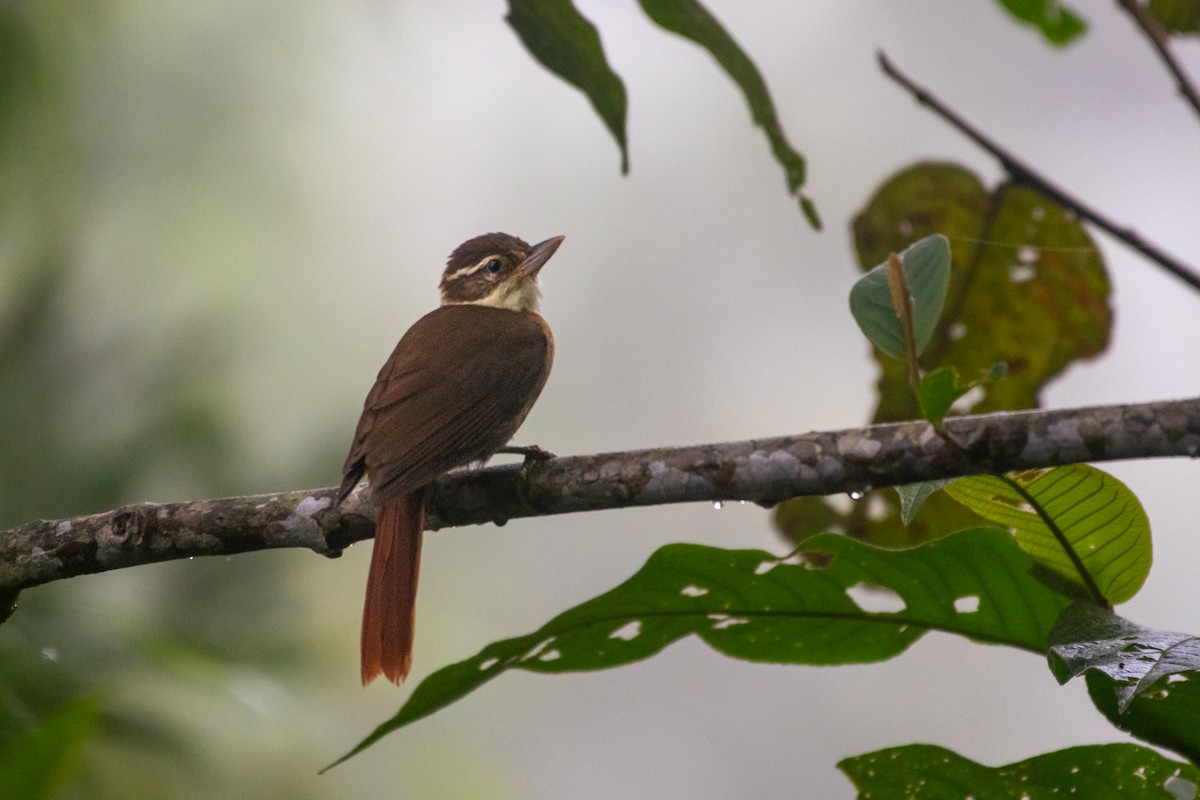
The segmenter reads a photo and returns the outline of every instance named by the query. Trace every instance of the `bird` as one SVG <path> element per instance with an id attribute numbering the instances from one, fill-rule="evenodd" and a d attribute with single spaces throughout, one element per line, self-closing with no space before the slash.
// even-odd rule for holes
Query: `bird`
<path id="1" fill-rule="evenodd" d="M 502 232 L 470 238 L 451 253 L 439 284 L 441 305 L 415 322 L 401 338 L 368 393 L 343 470 L 343 478 L 335 506 L 340 506 L 366 475 L 377 518 L 361 630 L 361 676 L 364 687 L 380 675 L 400 685 L 411 670 L 419 564 L 427 501 L 436 478 L 453 469 L 485 460 L 505 447 L 526 417 L 548 379 L 554 355 L 554 338 L 540 311 L 539 272 L 565 239 L 559 235 L 534 245 Z"/>

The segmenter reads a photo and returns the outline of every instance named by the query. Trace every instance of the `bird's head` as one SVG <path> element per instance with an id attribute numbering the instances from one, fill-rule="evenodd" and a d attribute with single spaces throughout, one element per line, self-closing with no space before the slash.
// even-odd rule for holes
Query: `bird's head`
<path id="1" fill-rule="evenodd" d="M 449 259 L 439 287 L 442 305 L 476 304 L 518 311 L 537 311 L 540 297 L 537 281 L 538 272 L 554 253 L 565 237 L 557 236 L 531 246 L 519 238 L 503 233 L 490 233 L 470 239 L 454 250 Z"/>

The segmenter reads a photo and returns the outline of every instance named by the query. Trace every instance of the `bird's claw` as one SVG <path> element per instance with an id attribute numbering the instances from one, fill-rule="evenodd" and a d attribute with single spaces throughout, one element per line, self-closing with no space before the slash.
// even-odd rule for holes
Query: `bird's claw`
<path id="1" fill-rule="evenodd" d="M 507 454 L 520 455 L 524 457 L 523 469 L 526 470 L 533 465 L 542 463 L 553 459 L 557 457 L 554 453 L 535 445 L 529 446 L 506 446 L 501 448 L 496 452 Z"/>

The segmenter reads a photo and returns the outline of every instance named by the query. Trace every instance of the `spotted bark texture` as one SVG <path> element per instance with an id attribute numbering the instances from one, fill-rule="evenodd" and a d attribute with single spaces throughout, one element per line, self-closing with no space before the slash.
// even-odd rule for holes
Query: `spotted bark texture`
<path id="1" fill-rule="evenodd" d="M 955 417 L 944 421 L 951 443 L 926 422 L 907 422 L 746 441 L 568 457 L 450 473 L 439 479 L 430 501 L 428 526 L 432 529 L 555 514 L 685 502 L 750 501 L 769 506 L 790 497 L 855 492 L 931 479 L 1071 464 L 1141 458 L 1200 455 L 1200 397 L 1181 401 Z M 333 509 L 336 486 L 312 490 L 165 504 L 140 503 L 89 516 L 30 522 L 0 534 L 0 619 L 20 589 L 64 578 L 174 559 L 231 554 L 282 547 L 303 547 L 334 558 L 349 544 L 373 536 L 373 511 L 361 486 L 338 511 Z"/>

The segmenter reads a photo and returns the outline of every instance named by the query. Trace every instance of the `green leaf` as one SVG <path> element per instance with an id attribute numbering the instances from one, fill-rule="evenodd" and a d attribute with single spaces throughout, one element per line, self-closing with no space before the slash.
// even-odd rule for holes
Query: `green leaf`
<path id="1" fill-rule="evenodd" d="M 789 193 L 798 196 L 804 215 L 814 229 L 820 229 L 820 220 L 812 201 L 801 194 L 806 178 L 805 158 L 788 143 L 763 77 L 753 62 L 721 24 L 698 0 L 640 0 L 640 5 L 649 18 L 660 27 L 689 39 L 707 50 L 740 88 L 749 106 L 754 123 L 764 129 L 776 161 L 783 167 Z"/>
<path id="2" fill-rule="evenodd" d="M 955 479 L 938 479 L 913 484 L 903 485 L 895 487 L 901 503 L 901 518 L 905 525 L 911 523 L 920 507 L 929 497 L 953 481 Z"/>
<path id="3" fill-rule="evenodd" d="M 98 706 L 93 700 L 75 702 L 60 709 L 35 730 L 7 741 L 0 749 L 0 793 L 7 797 L 37 800 L 56 796 L 55 791 L 70 773 L 77 759 L 82 746 L 95 727 L 99 714 Z"/>
<path id="4" fill-rule="evenodd" d="M 1166 32 L 1171 35 L 1194 34 L 1200 33 L 1200 0 L 1150 0 L 1148 7 L 1151 14 L 1163 27 Z"/>
<path id="5" fill-rule="evenodd" d="M 923 415 L 928 420 L 936 424 L 942 420 L 955 402 L 972 388 L 972 384 L 961 384 L 957 370 L 952 366 L 943 366 L 925 376 L 920 385 L 919 400 Z"/>
<path id="6" fill-rule="evenodd" d="M 1086 603 L 1076 603 L 1069 607 L 1055 624 L 1048 639 L 1050 668 L 1059 682 L 1063 683 L 1090 670 L 1100 670 L 1117 683 L 1118 710 L 1123 713 L 1135 697 L 1146 692 L 1159 681 L 1172 676 L 1185 677 L 1190 680 L 1200 680 L 1200 638 L 1192 635 L 1157 630 L 1141 626 Z"/>
<path id="7" fill-rule="evenodd" d="M 1015 18 L 1037 28 L 1049 43 L 1059 46 L 1065 46 L 1084 33 L 1087 28 L 1087 23 L 1058 0 L 999 0 L 1000 4 Z"/>
<path id="8" fill-rule="evenodd" d="M 1124 711 L 1119 710 L 1118 697 L 1120 685 L 1101 670 L 1091 670 L 1086 673 L 1088 693 L 1093 703 L 1115 727 L 1152 744 L 1177 752 L 1196 764 L 1200 764 L 1200 725 L 1196 724 L 1200 716 L 1200 681 L 1193 676 L 1189 679 L 1160 682 L 1153 691 L 1136 696 Z"/>
<path id="9" fill-rule="evenodd" d="M 813 538 L 801 549 L 809 561 L 777 557 L 760 550 L 731 551 L 691 544 L 669 545 L 658 550 L 632 578 L 611 591 L 563 613 L 532 634 L 490 644 L 472 658 L 437 671 L 420 684 L 400 711 L 335 764 L 356 754 L 389 733 L 458 700 L 509 669 L 553 673 L 611 668 L 647 658 L 678 640 L 693 634 L 723 654 L 756 662 L 827 665 L 878 661 L 897 656 L 928 630 L 938 630 L 1042 653 L 1045 637 L 1065 602 L 1028 575 L 1028 560 L 1008 535 L 995 529 L 975 529 L 906 551 L 887 551 L 830 533 Z M 869 610 L 878 603 L 893 610 Z"/>
<path id="10" fill-rule="evenodd" d="M 1037 407 L 1044 385 L 1075 361 L 1097 357 L 1107 346 L 1111 324 L 1109 279 L 1095 244 L 1076 218 L 1032 190 L 1004 185 L 988 191 L 973 173 L 952 164 L 921 163 L 896 173 L 879 188 L 853 222 L 858 262 L 867 270 L 914 239 L 940 232 L 951 241 L 952 268 L 945 312 L 921 361 L 928 368 L 950 364 L 963 376 L 982 375 L 997 362 L 1007 362 L 1009 371 L 1005 379 L 987 387 L 967 411 L 972 413 Z M 909 420 L 921 414 L 902 365 L 876 352 L 882 371 L 875 422 Z"/>
<path id="11" fill-rule="evenodd" d="M 1155 745 L 1171 749 L 1200 764 L 1200 642 L 1195 636 L 1146 628 L 1082 602 L 1065 609 L 1048 637 L 1049 666 L 1060 682 L 1085 674 L 1088 690 L 1094 704 L 1114 726 Z"/>
<path id="12" fill-rule="evenodd" d="M 925 418 L 936 425 L 946 416 L 953 404 L 977 386 L 987 385 L 1004 377 L 1007 373 L 1007 365 L 1003 362 L 996 362 L 979 379 L 971 381 L 963 381 L 953 366 L 940 367 L 927 375 L 922 381 L 919 389 L 918 398 L 922 414 Z"/>
<path id="13" fill-rule="evenodd" d="M 1145 582 L 1152 560 L 1149 521 L 1137 497 L 1115 477 L 1088 465 L 1082 464 L 1001 476 L 972 476 L 960 479 L 946 488 L 947 493 L 982 516 L 1011 528 L 1023 550 L 1033 559 L 1039 577 L 1056 589 L 1103 604 L 1115 604 L 1131 599 Z"/>
<path id="14" fill-rule="evenodd" d="M 620 148 L 622 174 L 629 170 L 626 126 L 627 98 L 623 81 L 609 66 L 597 30 L 574 6 L 571 0 L 509 0 L 509 11 L 506 20 L 515 31 L 529 52 L 548 69 L 585 93 Z"/>
<path id="15" fill-rule="evenodd" d="M 914 329 L 918 353 L 927 347 L 932 337 L 945 302 L 950 272 L 950 247 L 945 237 L 936 235 L 923 238 L 900 253 L 913 303 Z M 894 358 L 903 360 L 905 356 L 904 336 L 900 321 L 893 306 L 885 262 L 868 271 L 856 282 L 849 295 L 850 310 L 860 328 L 876 347 Z"/>
<path id="16" fill-rule="evenodd" d="M 1075 361 L 1096 357 L 1107 346 L 1111 325 L 1109 277 L 1093 241 L 1075 217 L 1032 190 L 1005 185 L 989 191 L 975 174 L 952 163 L 918 163 L 893 175 L 876 191 L 852 224 L 858 261 L 865 271 L 916 239 L 941 232 L 950 240 L 952 266 L 945 310 L 921 361 L 927 367 L 950 365 L 966 376 L 986 374 L 1001 362 L 1009 367 L 1006 377 L 969 395 L 964 414 L 1037 407 L 1044 385 Z M 981 524 L 977 515 L 942 494 L 931 496 L 911 523 L 904 525 L 893 494 L 876 492 L 847 511 L 829 506 L 823 498 L 795 498 L 777 506 L 775 524 L 794 543 L 832 525 L 853 536 L 881 545 L 910 547 L 954 530 Z M 874 422 L 909 420 L 922 415 L 902 363 L 873 347 L 881 372 Z"/>
<path id="17" fill-rule="evenodd" d="M 1066 797 L 1089 798 L 1120 798 L 1124 800 L 1169 800 L 1183 796 L 1172 790 L 1188 792 L 1188 785 L 1200 784 L 1200 771 L 1193 765 L 1173 761 L 1150 749 L 1135 744 L 1123 743 L 1075 747 L 1042 755 L 1000 767 L 987 767 L 939 746 L 918 744 L 886 749 L 843 760 L 838 765 L 859 791 L 859 800 L 935 800 L 970 797 L 980 800 L 1043 800 Z"/>

